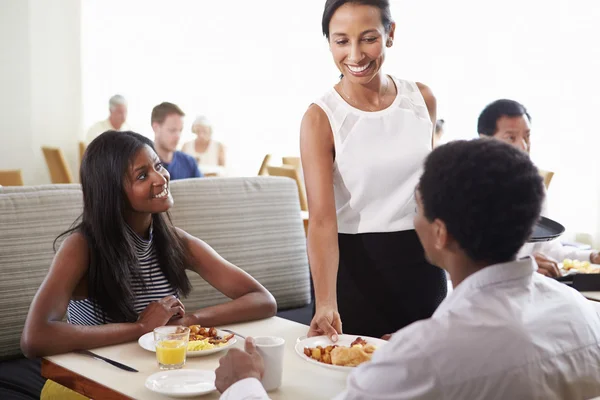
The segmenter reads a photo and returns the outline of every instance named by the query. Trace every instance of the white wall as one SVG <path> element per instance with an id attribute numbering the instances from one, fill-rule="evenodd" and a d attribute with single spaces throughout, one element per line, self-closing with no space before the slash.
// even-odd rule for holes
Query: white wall
<path id="1" fill-rule="evenodd" d="M 24 180 L 32 183 L 35 169 L 25 165 L 24 160 L 30 159 L 33 155 L 31 149 L 31 121 L 30 117 L 31 101 L 31 59 L 30 55 L 29 6 L 27 1 L 12 0 L 2 2 L 2 8 L 0 14 L 0 138 L 0 169 L 24 169 Z"/>
<path id="2" fill-rule="evenodd" d="M 90 124 L 107 116 L 107 99 L 114 93 L 123 93 L 130 101 L 130 121 L 135 129 L 151 137 L 149 121 L 151 107 L 164 100 L 179 104 L 189 116 L 185 131 L 196 113 L 206 114 L 215 124 L 215 135 L 228 145 L 233 175 L 254 175 L 265 153 L 297 155 L 299 122 L 307 106 L 337 80 L 337 74 L 319 27 L 323 1 L 285 2 L 274 0 L 216 2 L 185 0 L 175 2 L 122 0 L 85 1 L 73 0 L 1 0 L 0 5 L 1 94 L 0 121 L 0 168 L 23 168 L 26 184 L 50 182 L 40 149 L 43 144 L 62 146 L 76 172 L 77 142 Z M 596 153 L 600 143 L 597 120 L 600 61 L 600 47 L 596 43 L 600 33 L 600 2 L 593 0 L 550 0 L 542 4 L 535 0 L 506 0 L 501 3 L 474 0 L 430 1 L 392 0 L 392 11 L 398 25 L 397 39 L 386 60 L 387 73 L 427 83 L 438 97 L 438 116 L 447 120 L 447 139 L 474 137 L 477 115 L 486 103 L 503 96 L 523 101 L 533 116 L 533 159 L 543 168 L 557 172 L 549 193 L 551 214 L 573 231 L 600 233 L 600 186 Z"/>
<path id="3" fill-rule="evenodd" d="M 273 0 L 215 2 L 188 0 L 167 3 L 159 0 L 137 1 L 105 0 L 101 2 L 85 0 L 83 4 L 83 43 L 84 119 L 86 126 L 106 116 L 106 100 L 114 93 L 123 93 L 130 100 L 130 121 L 138 131 L 152 137 L 149 120 L 151 107 L 162 101 L 171 101 L 180 105 L 189 116 L 185 131 L 196 113 L 204 114 L 214 121 L 216 135 L 227 144 L 233 174 L 254 175 L 265 153 L 298 155 L 298 136 L 300 120 L 309 103 L 335 83 L 338 75 L 320 31 L 320 21 L 324 0 L 289 1 Z M 477 115 L 486 104 L 501 97 L 513 98 L 524 103 L 533 115 L 533 159 L 542 168 L 556 171 L 549 196 L 551 214 L 573 231 L 598 233 L 600 224 L 597 150 L 600 145 L 597 121 L 600 61 L 600 23 L 600 2 L 596 0 L 505 0 L 501 2 L 474 0 L 392 0 L 392 12 L 398 26 L 397 36 L 386 62 L 386 71 L 400 77 L 424 82 L 432 88 L 438 99 L 438 116 L 446 120 L 447 140 L 475 137 Z"/>
<path id="4" fill-rule="evenodd" d="M 81 5 L 79 0 L 59 0 L 50 2 L 43 0 L 3 0 L 0 4 L 0 50 L 2 61 L 0 68 L 1 97 L 0 110 L 0 169 L 22 169 L 26 185 L 49 183 L 50 178 L 41 150 L 42 145 L 61 147 L 69 162 L 73 174 L 76 179 L 78 164 L 77 142 L 82 134 L 81 64 L 80 39 Z"/>
<path id="5" fill-rule="evenodd" d="M 227 143 L 232 175 L 255 175 L 266 152 L 288 155 L 299 154 L 298 145 L 299 124 L 303 113 L 312 100 L 335 81 L 337 73 L 329 60 L 329 52 L 320 32 L 321 2 L 242 1 L 220 2 L 187 0 L 169 3 L 159 0 L 144 1 L 142 8 L 137 1 L 106 0 L 101 2 L 83 1 L 83 29 L 84 119 L 86 127 L 107 116 L 107 100 L 113 93 L 121 93 L 129 99 L 129 121 L 137 131 L 151 137 L 150 114 L 152 107 L 163 101 L 170 101 L 179 105 L 188 115 L 184 132 L 189 132 L 191 122 L 196 114 L 205 114 L 214 124 L 215 136 Z"/>

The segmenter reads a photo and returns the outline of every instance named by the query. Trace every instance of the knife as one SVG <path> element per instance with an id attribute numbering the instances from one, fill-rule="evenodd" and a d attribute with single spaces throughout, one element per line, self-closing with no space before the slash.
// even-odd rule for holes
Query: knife
<path id="1" fill-rule="evenodd" d="M 92 357 L 99 360 L 104 361 L 118 368 L 131 372 L 139 372 L 139 371 L 135 369 L 123 364 L 118 362 L 104 357 L 91 352 L 92 351 L 84 350 L 78 350 L 74 352 L 76 353 Z"/>

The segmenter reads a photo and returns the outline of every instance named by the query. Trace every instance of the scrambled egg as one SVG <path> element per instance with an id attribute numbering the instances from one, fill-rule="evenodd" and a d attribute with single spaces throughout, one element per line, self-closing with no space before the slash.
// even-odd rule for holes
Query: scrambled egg
<path id="1" fill-rule="evenodd" d="M 188 344 L 187 350 L 190 351 L 200 351 L 213 349 L 217 347 L 221 347 L 225 345 L 226 343 L 213 344 L 209 343 L 209 338 L 205 338 L 207 339 L 194 341 L 189 341 Z"/>

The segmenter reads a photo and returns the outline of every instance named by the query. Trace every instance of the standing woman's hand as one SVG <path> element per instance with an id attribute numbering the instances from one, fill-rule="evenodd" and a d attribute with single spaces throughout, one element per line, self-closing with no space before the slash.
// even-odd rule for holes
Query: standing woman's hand
<path id="1" fill-rule="evenodd" d="M 317 308 L 314 316 L 311 322 L 308 334 L 309 337 L 314 336 L 326 335 L 334 342 L 338 340 L 338 334 L 342 334 L 342 324 L 340 316 L 336 307 L 332 306 L 323 306 Z"/>

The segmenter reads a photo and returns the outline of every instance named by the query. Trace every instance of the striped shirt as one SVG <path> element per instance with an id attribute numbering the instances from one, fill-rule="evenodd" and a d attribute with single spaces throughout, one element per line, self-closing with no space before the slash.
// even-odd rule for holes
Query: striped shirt
<path id="1" fill-rule="evenodd" d="M 152 238 L 152 226 L 150 229 L 150 240 L 145 240 L 140 237 L 128 227 L 128 231 L 133 238 L 135 245 L 135 251 L 139 264 L 140 278 L 134 277 L 131 282 L 134 295 L 134 310 L 139 315 L 151 302 L 159 300 L 167 296 L 172 295 L 178 296 L 177 292 L 170 284 L 160 268 Z M 80 300 L 70 300 L 67 309 L 67 318 L 69 323 L 79 325 L 101 325 L 105 323 L 102 318 L 96 315 L 93 301 L 87 298 Z M 109 323 L 113 322 L 108 316 L 105 321 Z"/>

